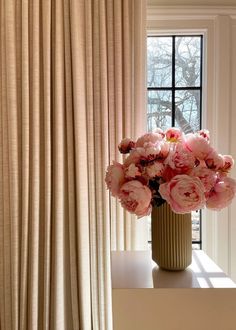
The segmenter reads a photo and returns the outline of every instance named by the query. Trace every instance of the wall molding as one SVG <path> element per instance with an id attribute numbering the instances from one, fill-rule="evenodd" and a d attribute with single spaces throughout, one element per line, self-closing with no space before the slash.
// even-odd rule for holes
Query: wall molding
<path id="1" fill-rule="evenodd" d="M 214 20 L 217 16 L 221 15 L 225 15 L 229 16 L 234 20 L 236 17 L 236 6 L 167 6 L 151 5 L 147 5 L 147 21 L 156 20 L 180 20 L 185 19 L 204 20 L 202 19 Z"/>

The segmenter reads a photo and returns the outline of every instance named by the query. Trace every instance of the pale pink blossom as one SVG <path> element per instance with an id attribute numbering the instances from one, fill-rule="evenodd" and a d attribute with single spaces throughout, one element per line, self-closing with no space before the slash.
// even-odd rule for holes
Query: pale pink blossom
<path id="1" fill-rule="evenodd" d="M 206 207 L 215 210 L 220 210 L 223 208 L 228 207 L 235 195 L 236 189 L 236 182 L 233 178 L 223 177 L 225 178 L 221 178 L 215 185 L 214 188 L 211 192 L 206 202 Z"/>
<path id="2" fill-rule="evenodd" d="M 157 161 L 152 164 L 146 167 L 146 171 L 147 175 L 151 178 L 158 176 L 162 176 L 163 172 L 165 167 L 164 167 L 163 163 Z"/>
<path id="3" fill-rule="evenodd" d="M 156 128 L 153 132 L 153 133 L 157 133 L 161 135 L 163 139 L 165 136 L 165 134 L 161 128 Z"/>
<path id="4" fill-rule="evenodd" d="M 139 217 L 141 217 L 150 214 L 151 210 L 151 202 L 152 194 L 150 189 L 137 180 L 134 180 L 124 183 L 120 190 L 119 198 L 122 206 L 123 207 L 128 211 L 135 214 Z"/>
<path id="5" fill-rule="evenodd" d="M 150 144 L 155 145 L 157 142 L 162 140 L 162 135 L 158 133 L 147 133 L 143 135 L 136 141 L 136 147 L 146 147 L 144 146 L 148 143 L 152 143 Z"/>
<path id="6" fill-rule="evenodd" d="M 158 145 L 159 149 L 160 150 L 158 155 L 158 159 L 164 159 L 168 156 L 170 148 L 170 144 L 169 143 L 165 141 L 161 141 Z"/>
<path id="7" fill-rule="evenodd" d="M 205 162 L 208 168 L 215 170 L 219 170 L 218 169 L 223 167 L 224 163 L 223 155 L 218 154 L 213 148 L 210 153 L 209 153 L 205 159 Z"/>
<path id="8" fill-rule="evenodd" d="M 146 143 L 144 148 L 137 148 L 138 152 L 140 153 L 141 159 L 141 160 L 148 161 L 146 162 L 157 160 L 155 159 L 163 160 L 166 158 L 169 152 L 169 145 L 167 142 L 163 141 L 156 143 L 156 145 L 152 145 L 151 143 Z"/>
<path id="9" fill-rule="evenodd" d="M 199 178 L 191 177 L 187 175 L 177 175 L 169 182 L 160 185 L 159 191 L 163 199 L 165 199 L 170 205 L 172 209 L 175 213 L 188 213 L 192 211 L 197 210 L 204 207 L 205 202 L 204 187 L 200 179 Z"/>
<path id="10" fill-rule="evenodd" d="M 210 141 L 210 135 L 208 130 L 207 129 L 203 129 L 197 132 L 197 134 L 201 136 L 208 142 Z"/>
<path id="11" fill-rule="evenodd" d="M 137 148 L 137 150 L 140 154 L 140 160 L 144 161 L 145 162 L 149 162 L 154 160 L 158 158 L 161 151 L 161 149 L 160 145 L 153 146 L 151 143 L 147 143 L 146 142 L 145 147 L 141 148 Z"/>
<path id="12" fill-rule="evenodd" d="M 234 165 L 234 161 L 231 155 L 223 155 L 223 159 L 224 163 L 222 168 L 219 169 L 226 172 L 227 172 L 231 170 L 232 169 Z"/>
<path id="13" fill-rule="evenodd" d="M 109 165 L 107 168 L 107 170 L 105 180 L 107 187 L 110 191 L 112 195 L 112 196 L 117 197 L 120 191 L 120 187 L 122 186 L 125 181 L 125 178 L 123 165 L 115 161 L 113 161 L 113 165 Z"/>
<path id="14" fill-rule="evenodd" d="M 130 164 L 147 163 L 155 160 L 160 157 L 159 156 L 161 152 L 161 148 L 158 144 L 156 147 L 151 143 L 147 142 L 145 145 L 145 147 L 139 147 L 132 150 L 131 151 L 129 156 L 125 159 L 124 163 L 125 167 L 128 167 Z"/>
<path id="15" fill-rule="evenodd" d="M 195 166 L 195 158 L 192 152 L 191 152 L 181 144 L 177 143 L 175 146 L 169 153 L 169 154 L 165 161 L 165 164 L 168 164 L 172 169 L 176 171 L 176 173 L 185 173 L 191 169 Z"/>
<path id="16" fill-rule="evenodd" d="M 135 147 L 135 142 L 133 141 L 129 138 L 124 138 L 120 143 L 118 146 L 118 148 L 120 152 L 120 153 L 125 154 L 131 152 L 129 151 Z"/>
<path id="17" fill-rule="evenodd" d="M 127 167 L 131 164 L 136 164 L 140 162 L 140 158 L 141 158 L 140 152 L 136 149 L 132 149 L 128 157 L 124 160 L 124 166 Z"/>
<path id="18" fill-rule="evenodd" d="M 194 154 L 194 156 L 200 160 L 204 160 L 207 156 L 212 150 L 207 140 L 203 137 L 197 134 L 194 134 L 190 133 L 185 136 L 185 144 L 190 151 Z"/>
<path id="19" fill-rule="evenodd" d="M 181 141 L 183 135 L 182 131 L 178 128 L 174 127 L 167 129 L 165 133 L 166 139 L 167 141 L 172 142 L 176 142 Z"/>
<path id="20" fill-rule="evenodd" d="M 193 168 L 189 174 L 190 176 L 197 177 L 200 179 L 204 186 L 205 190 L 205 192 L 209 192 L 214 186 L 216 182 L 217 178 L 217 176 L 216 172 L 206 167 L 203 167 L 199 166 L 194 168 Z"/>
<path id="21" fill-rule="evenodd" d="M 133 163 L 129 165 L 125 170 L 125 176 L 129 178 L 134 178 L 138 176 L 141 176 L 141 171 L 140 173 L 139 167 L 138 167 L 134 164 Z"/>

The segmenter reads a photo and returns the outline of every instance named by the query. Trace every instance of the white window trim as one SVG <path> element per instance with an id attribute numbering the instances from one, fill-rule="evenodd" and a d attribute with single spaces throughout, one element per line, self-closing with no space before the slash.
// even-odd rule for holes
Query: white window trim
<path id="1" fill-rule="evenodd" d="M 227 6 L 217 7 L 198 6 L 182 7 L 148 5 L 147 12 L 147 31 L 148 35 L 161 34 L 191 33 L 204 34 L 204 39 L 203 88 L 203 128 L 208 128 L 211 134 L 211 140 L 214 147 L 223 154 L 232 154 L 236 159 L 236 146 L 233 146 L 232 139 L 236 139 L 236 132 L 234 132 L 233 121 L 236 125 L 236 114 L 233 113 L 232 105 L 236 103 L 236 93 L 232 91 L 236 89 L 236 40 L 233 39 L 233 28 L 236 34 L 236 6 L 232 7 Z M 202 230 L 203 248 L 207 254 L 215 260 L 223 269 L 228 274 L 236 280 L 236 225 L 233 221 L 233 214 L 236 214 L 236 201 L 234 201 L 230 207 L 219 212 L 204 210 L 203 213 Z M 236 178 L 236 171 L 234 170 L 231 175 Z"/>

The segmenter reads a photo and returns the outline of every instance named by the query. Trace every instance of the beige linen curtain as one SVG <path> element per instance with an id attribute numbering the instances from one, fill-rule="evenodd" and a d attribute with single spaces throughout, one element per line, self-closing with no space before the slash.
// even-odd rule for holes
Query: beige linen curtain
<path id="1" fill-rule="evenodd" d="M 114 1 L 114 5 L 111 10 L 114 14 L 114 30 L 112 30 L 111 20 L 108 21 L 108 72 L 109 94 L 109 139 L 110 161 L 115 160 L 122 162 L 122 157 L 119 153 L 117 147 L 122 138 L 127 137 L 135 139 L 146 131 L 146 35 L 146 1 L 142 0 L 127 1 Z M 111 198 L 110 202 L 111 216 L 111 250 L 139 250 L 148 249 L 148 234 L 147 219 L 143 218 L 138 220 L 136 217 L 123 210 L 115 199 Z"/>
<path id="2" fill-rule="evenodd" d="M 110 248 L 135 248 L 141 226 L 129 218 L 125 224 L 121 210 L 114 201 L 110 201 L 104 182 L 105 169 L 111 159 L 117 158 L 116 145 L 123 136 L 139 134 L 145 127 L 144 110 L 145 10 L 145 0 L 0 0 L 0 330 L 34 329 L 85 330 L 96 329 L 107 330 L 112 329 L 110 263 Z"/>

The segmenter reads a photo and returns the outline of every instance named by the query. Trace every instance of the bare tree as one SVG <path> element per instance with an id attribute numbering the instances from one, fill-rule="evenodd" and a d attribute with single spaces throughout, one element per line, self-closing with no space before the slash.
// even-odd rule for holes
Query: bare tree
<path id="1" fill-rule="evenodd" d="M 189 87 L 198 86 L 200 81 L 200 37 L 180 37 L 176 38 L 175 51 L 175 66 L 176 72 L 175 78 L 177 87 Z M 172 80 L 172 38 L 156 37 L 151 37 L 148 46 L 148 86 L 153 87 L 170 87 Z M 200 104 L 199 91 L 195 90 L 184 90 L 176 94 L 175 103 L 175 119 L 178 126 L 186 133 L 199 129 Z M 157 127 L 165 127 L 170 120 L 172 113 L 172 107 L 171 92 L 163 91 L 150 91 L 148 94 L 148 115 L 149 129 Z"/>

